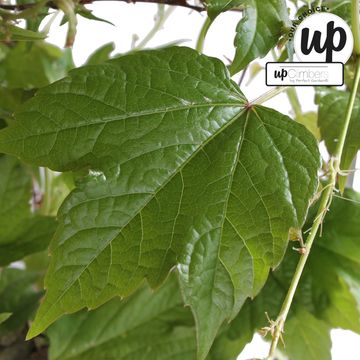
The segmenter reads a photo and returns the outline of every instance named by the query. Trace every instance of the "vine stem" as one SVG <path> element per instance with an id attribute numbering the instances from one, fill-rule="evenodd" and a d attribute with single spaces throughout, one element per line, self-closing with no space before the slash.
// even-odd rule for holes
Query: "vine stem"
<path id="1" fill-rule="evenodd" d="M 212 23 L 212 20 L 208 17 L 206 17 L 206 19 L 201 29 L 196 45 L 196 50 L 201 53 L 203 52 L 203 50 L 205 38 L 210 27 Z"/>
<path id="2" fill-rule="evenodd" d="M 330 206 L 333 194 L 336 184 L 336 179 L 340 169 L 340 163 L 353 109 L 360 78 L 360 59 L 358 55 L 356 62 L 356 71 L 353 86 L 346 110 L 345 119 L 334 156 L 330 160 L 330 172 L 327 184 L 323 190 L 318 211 L 305 244 L 305 250 L 299 261 L 283 304 L 275 324 L 273 336 L 271 345 L 267 359 L 270 360 L 274 359 L 275 352 L 284 327 L 285 322 L 291 306 L 296 290 L 302 274 L 314 240 L 326 214 Z"/>
<path id="3" fill-rule="evenodd" d="M 205 11 L 206 7 L 189 4 L 184 0 L 113 0 L 115 1 L 131 3 L 153 3 L 169 5 L 183 7 L 200 12 Z M 38 5 L 35 1 L 34 3 L 20 4 L 0 4 L 0 9 L 9 10 L 15 10 L 19 11 L 27 9 Z M 103 1 L 108 1 L 106 0 L 79 0 L 79 4 L 84 4 L 82 5 L 90 4 L 96 1 L 98 2 Z M 46 5 L 51 8 L 58 9 L 56 1 L 51 0 L 46 2 Z M 234 11 L 239 11 L 241 10 L 234 9 Z"/>

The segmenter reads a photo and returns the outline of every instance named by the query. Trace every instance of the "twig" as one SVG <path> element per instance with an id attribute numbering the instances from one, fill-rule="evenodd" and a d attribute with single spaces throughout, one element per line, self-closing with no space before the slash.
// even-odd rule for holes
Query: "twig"
<path id="1" fill-rule="evenodd" d="M 244 80 L 246 73 L 248 69 L 249 65 L 247 65 L 242 71 L 241 75 L 238 82 L 238 85 L 240 88 Z"/>
<path id="2" fill-rule="evenodd" d="M 205 38 L 210 27 L 212 23 L 212 19 L 208 17 L 207 17 L 201 29 L 197 42 L 196 46 L 196 50 L 200 52 L 201 53 L 203 52 L 204 42 L 205 42 Z"/>
<path id="3" fill-rule="evenodd" d="M 117 1 L 131 3 L 154 3 L 168 5 L 183 7 L 200 12 L 205 11 L 206 7 L 188 4 L 186 0 L 114 0 Z M 6 4 L 0 4 L 0 9 L 14 11 L 20 11 L 28 9 L 36 5 L 36 3 L 30 3 L 28 4 L 18 4 L 14 5 Z M 79 3 L 84 5 L 85 4 L 90 4 L 94 2 L 103 1 L 109 1 L 107 0 L 80 0 Z M 48 1 L 45 5 L 49 7 L 54 9 L 58 9 L 58 7 L 54 1 Z"/>

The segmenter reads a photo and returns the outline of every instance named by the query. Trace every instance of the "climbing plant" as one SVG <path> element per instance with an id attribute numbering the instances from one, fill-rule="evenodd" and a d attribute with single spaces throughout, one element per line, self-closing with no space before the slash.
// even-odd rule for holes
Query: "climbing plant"
<path id="1" fill-rule="evenodd" d="M 71 0 L 0 2 L 0 316 L 0 350 L 5 359 L 96 360 L 140 359 L 234 360 L 257 331 L 270 341 L 268 360 L 285 355 L 294 360 L 331 360 L 330 329 L 339 327 L 360 333 L 360 195 L 349 187 L 347 178 L 360 145 L 360 100 L 359 95 L 360 65 L 359 4 L 357 0 L 307 1 L 263 0 L 210 0 L 193 3 L 184 0 L 142 1 L 159 3 L 156 21 L 148 36 L 126 53 L 113 55 L 114 46 L 108 43 L 96 51 L 83 66 L 75 67 L 70 49 L 76 39 L 77 17 L 104 22 L 86 7 L 91 1 Z M 345 86 L 315 88 L 317 112 L 305 112 L 294 88 L 279 87 L 250 100 L 242 92 L 245 71 L 254 77 L 261 68 L 253 61 L 272 53 L 276 62 L 291 59 L 294 53 L 288 37 L 294 15 L 314 5 L 341 16 L 351 25 L 354 36 L 354 52 L 345 66 Z M 195 50 L 181 45 L 143 50 L 177 6 L 207 14 Z M 202 53 L 208 29 L 227 11 L 237 12 L 239 20 L 234 37 L 235 54 L 229 65 Z M 61 13 L 67 30 L 64 50 L 46 42 L 53 12 Z M 285 91 L 293 108 L 292 118 L 262 104 Z M 324 142 L 328 156 L 320 156 L 319 144 Z"/>

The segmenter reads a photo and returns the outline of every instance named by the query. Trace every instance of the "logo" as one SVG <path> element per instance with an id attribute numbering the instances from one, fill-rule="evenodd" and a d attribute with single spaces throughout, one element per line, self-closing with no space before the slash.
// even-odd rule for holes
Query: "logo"
<path id="1" fill-rule="evenodd" d="M 343 85 L 344 81 L 343 74 L 343 64 L 339 62 L 329 63 L 324 63 L 290 62 L 282 63 L 274 62 L 268 62 L 266 65 L 266 85 L 270 86 L 321 86 L 319 85 L 334 86 Z"/>
<path id="2" fill-rule="evenodd" d="M 352 54 L 353 46 L 353 36 L 350 28 L 345 21 L 338 16 L 330 13 L 317 13 L 308 17 L 300 24 L 296 30 L 294 38 L 294 47 L 295 53 L 300 61 L 315 62 L 324 62 L 328 63 L 335 62 L 340 62 L 345 64 Z"/>
<path id="3" fill-rule="evenodd" d="M 297 27 L 294 36 L 294 47 L 295 55 L 299 62 L 273 63 L 266 63 L 266 84 L 270 86 L 274 85 L 295 86 L 310 86 L 319 85 L 334 86 L 343 85 L 344 81 L 344 65 L 351 56 L 354 42 L 352 32 L 350 28 L 345 21 L 338 16 L 330 13 L 315 13 L 305 18 Z"/>

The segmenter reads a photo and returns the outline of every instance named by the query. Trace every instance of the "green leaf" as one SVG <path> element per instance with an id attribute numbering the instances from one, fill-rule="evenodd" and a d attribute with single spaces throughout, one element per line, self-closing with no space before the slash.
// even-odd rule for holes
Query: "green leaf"
<path id="1" fill-rule="evenodd" d="M 0 313 L 0 324 L 7 320 L 12 314 L 13 313 L 6 312 L 4 313 Z"/>
<path id="2" fill-rule="evenodd" d="M 100 18 L 94 15 L 91 10 L 88 9 L 83 6 L 78 6 L 77 10 L 77 14 L 87 19 L 97 21 L 106 23 L 114 26 L 114 24 L 107 20 L 102 18 Z"/>
<path id="3" fill-rule="evenodd" d="M 26 100 L 33 96 L 33 90 L 28 91 L 21 89 L 9 89 L 3 86 L 0 86 L 0 118 L 10 118 L 13 112 L 18 109 L 21 104 Z M 1 76 L 1 69 L 0 71 L 0 78 Z"/>
<path id="4" fill-rule="evenodd" d="M 309 338 L 307 346 L 303 346 L 304 335 L 311 332 L 297 324 L 303 316 L 298 314 L 306 311 L 304 326 L 308 323 L 316 330 L 320 331 L 319 339 L 326 339 L 330 328 L 344 328 L 360 333 L 360 281 L 358 235 L 360 231 L 359 226 L 360 209 L 359 204 L 360 194 L 347 190 L 345 194 L 348 200 L 335 198 L 323 224 L 322 236 L 315 239 L 308 262 L 296 292 L 294 300 L 285 327 L 285 349 L 282 350 L 291 358 L 310 359 L 314 358 L 314 344 Z M 252 301 L 248 300 L 238 316 L 235 320 L 243 319 L 243 330 L 251 332 L 269 325 L 265 316 L 266 311 L 271 319 L 275 320 L 285 297 L 299 259 L 299 254 L 290 248 L 278 269 L 270 274 L 268 281 L 257 297 Z M 331 345 L 327 339 L 322 344 L 322 350 L 315 359 L 328 359 Z M 304 228 L 308 229 L 316 214 L 316 209 L 313 209 Z M 233 332 L 235 344 L 237 338 L 241 343 L 245 336 L 241 333 Z M 314 325 L 314 320 L 319 325 Z M 296 349 L 302 349 L 301 353 Z"/>
<path id="5" fill-rule="evenodd" d="M 304 125 L 313 135 L 316 139 L 320 141 L 321 139 L 320 130 L 317 123 L 317 113 L 315 112 L 308 112 L 299 115 L 296 117 L 296 121 Z"/>
<path id="6" fill-rule="evenodd" d="M 253 60 L 259 57 L 263 57 L 268 53 L 270 49 L 274 47 L 283 33 L 284 27 L 289 25 L 288 11 L 285 0 L 248 0 L 243 17 L 237 25 L 234 43 L 236 50 L 235 56 L 233 62 L 230 67 L 230 72 L 233 74 L 237 73 Z"/>
<path id="7" fill-rule="evenodd" d="M 161 360 L 176 359 L 183 360 L 196 358 L 196 351 L 195 330 L 190 312 L 183 307 L 177 281 L 173 273 L 162 288 L 154 293 L 147 288 L 143 288 L 126 300 L 114 299 L 96 310 L 89 312 L 84 311 L 73 315 L 67 316 L 56 322 L 47 332 L 50 339 L 50 360 L 77 360 L 134 359 L 141 360 L 154 359 Z"/>
<path id="8" fill-rule="evenodd" d="M 46 34 L 39 32 L 28 30 L 12 25 L 7 24 L 6 27 L 0 26 L 0 41 L 10 41 L 8 40 L 17 41 L 30 41 L 41 40 L 46 38 Z"/>
<path id="9" fill-rule="evenodd" d="M 234 317 L 248 296 L 255 296 L 265 282 L 269 269 L 280 262 L 286 247 L 289 228 L 301 228 L 310 201 L 317 187 L 317 170 L 320 164 L 316 141 L 304 127 L 275 111 L 261 107 L 255 107 L 245 110 L 246 99 L 231 80 L 225 67 L 221 62 L 186 48 L 170 48 L 157 51 L 138 52 L 112 60 L 102 65 L 85 67 L 72 71 L 69 77 L 42 90 L 19 111 L 15 124 L 0 133 L 0 148 L 35 164 L 48 166 L 56 170 L 76 169 L 87 166 L 91 169 L 89 176 L 81 181 L 63 204 L 59 212 L 60 225 L 51 247 L 52 258 L 45 283 L 48 291 L 28 336 L 35 336 L 65 312 L 74 312 L 84 307 L 95 308 L 116 295 L 129 295 L 146 278 L 153 288 L 161 284 L 172 267 L 178 266 L 184 295 L 196 318 L 200 359 L 205 357 L 217 332 L 224 320 Z M 44 103 L 53 105 L 45 108 Z"/>
<path id="10" fill-rule="evenodd" d="M 272 110 L 261 107 L 257 107 L 237 123 L 237 129 L 230 128 L 218 137 L 205 149 L 206 155 L 198 156 L 183 172 L 184 183 L 189 189 L 183 193 L 183 208 L 181 214 L 188 217 L 188 223 L 184 222 L 184 228 L 190 227 L 192 216 L 199 228 L 187 241 L 191 250 L 185 253 L 184 259 L 180 264 L 180 273 L 186 302 L 193 310 L 199 332 L 199 344 L 200 352 L 206 353 L 207 346 L 216 335 L 216 330 L 224 320 L 233 318 L 237 313 L 248 296 L 254 297 L 261 288 L 266 280 L 269 268 L 278 265 L 282 258 L 287 245 L 289 228 L 301 228 L 308 206 L 309 192 L 304 203 L 301 193 L 295 190 L 300 178 L 304 185 L 303 191 L 307 193 L 303 169 L 315 169 L 318 165 L 318 160 L 314 157 L 316 145 L 305 129 L 284 116 Z M 297 152 L 298 148 L 313 149 L 302 159 L 298 159 Z M 315 173 L 306 178 L 316 180 L 309 182 L 312 194 L 317 183 Z M 195 186 L 187 185 L 187 176 L 193 176 L 196 180 Z M 204 167 L 207 158 L 211 168 Z M 267 164 L 271 164 L 271 170 L 266 172 Z M 210 193 L 206 195 L 201 189 L 207 189 Z M 209 205 L 209 195 L 212 194 L 212 200 Z M 212 189 L 212 184 L 217 184 L 216 188 Z"/>
<path id="11" fill-rule="evenodd" d="M 360 333 L 360 272 L 359 267 L 360 252 L 358 244 L 358 236 L 360 232 L 360 225 L 358 220 L 360 217 L 360 195 L 347 189 L 343 198 L 337 198 L 333 199 L 333 205 L 325 220 L 323 232 L 323 236 L 317 240 L 317 247 L 312 264 L 317 283 L 327 292 L 327 306 L 323 311 L 323 317 L 334 327 L 340 327 Z M 326 273 L 322 269 L 327 269 Z"/>
<path id="12" fill-rule="evenodd" d="M 27 272 L 23 270 L 10 268 L 6 268 L 1 270 L 0 281 L 0 313 L 12 313 L 11 316 L 0 324 L 0 335 L 3 335 L 20 328 L 24 326 L 29 317 L 34 311 L 38 305 L 38 301 L 41 296 L 41 292 L 34 290 L 33 285 L 37 278 L 37 274 Z"/>
<path id="13" fill-rule="evenodd" d="M 20 164 L 18 160 L 13 157 L 0 155 L 0 171 L 1 175 L 0 180 L 0 226 L 1 230 L 0 237 L 0 245 L 7 242 L 13 237 L 14 231 L 20 231 L 21 225 L 30 215 L 30 207 L 29 203 L 32 196 L 32 184 L 30 174 L 28 174 L 25 167 Z"/>
<path id="14" fill-rule="evenodd" d="M 331 89 L 327 89 L 325 93 L 318 91 L 317 100 L 319 104 L 318 121 L 318 125 L 320 128 L 321 135 L 325 142 L 327 149 L 331 155 L 335 153 L 336 148 L 340 131 L 345 120 L 344 110 L 347 106 L 350 94 L 348 92 Z M 348 170 L 351 166 L 353 160 L 360 148 L 360 99 L 356 97 L 352 113 L 347 137 L 345 143 L 342 157 L 340 165 L 341 170 Z M 346 177 L 342 175 L 339 179 L 339 184 L 341 192 L 343 192 L 346 184 Z"/>
<path id="15" fill-rule="evenodd" d="M 50 241 L 54 234 L 57 224 L 56 220 L 52 217 L 42 216 L 37 215 L 24 220 L 21 224 L 18 232 L 14 228 L 15 236 L 7 238 L 7 242 L 0 245 L 0 266 L 7 265 L 14 261 L 19 260 L 28 255 L 45 250 L 48 246 Z"/>
<path id="16" fill-rule="evenodd" d="M 240 313 L 231 323 L 226 326 L 225 330 L 220 333 L 216 338 L 209 354 L 209 360 L 236 360 L 246 344 L 252 340 L 254 332 L 252 315 L 250 303 L 246 302 L 242 308 Z"/>
<path id="17" fill-rule="evenodd" d="M 219 14 L 233 8 L 238 7 L 242 5 L 247 1 L 249 0 L 204 0 L 206 7 L 208 15 L 212 20 L 216 18 Z"/>
<path id="18" fill-rule="evenodd" d="M 110 59 L 110 54 L 114 51 L 115 47 L 115 43 L 109 43 L 104 45 L 98 49 L 92 54 L 90 56 L 86 62 L 86 65 L 97 65 L 102 63 Z"/>
<path id="19" fill-rule="evenodd" d="M 303 310 L 297 312 L 285 324 L 284 338 L 286 346 L 285 349 L 287 354 L 291 360 L 301 360 L 305 359 L 310 360 L 331 360 L 331 345 L 330 330 L 328 325 L 322 321 L 316 318 L 308 312 Z"/>
<path id="20" fill-rule="evenodd" d="M 351 0 L 327 0 L 329 1 L 324 1 L 322 5 L 328 7 L 331 13 L 333 13 L 339 16 L 346 21 L 350 26 L 351 22 Z"/>
<path id="21" fill-rule="evenodd" d="M 49 84 L 65 76 L 69 69 L 73 68 L 71 53 L 69 49 L 62 51 L 59 48 L 41 41 L 29 44 L 22 42 L 17 43 L 16 46 L 9 51 L 6 57 L 0 64 L 2 77 L 0 72 L 0 80 L 8 89 L 20 88 L 28 90 L 29 89 L 38 88 Z"/>
<path id="22" fill-rule="evenodd" d="M 19 163 L 19 161 L 12 157 L 2 155 L 0 158 L 0 225 L 1 230 L 0 239 L 0 265 L 7 265 L 14 261 L 21 259 L 26 255 L 34 253 L 45 249 L 48 245 L 56 227 L 56 222 L 54 218 L 37 215 L 31 212 L 30 203 L 32 196 L 32 182 L 30 174 L 24 166 Z"/>

